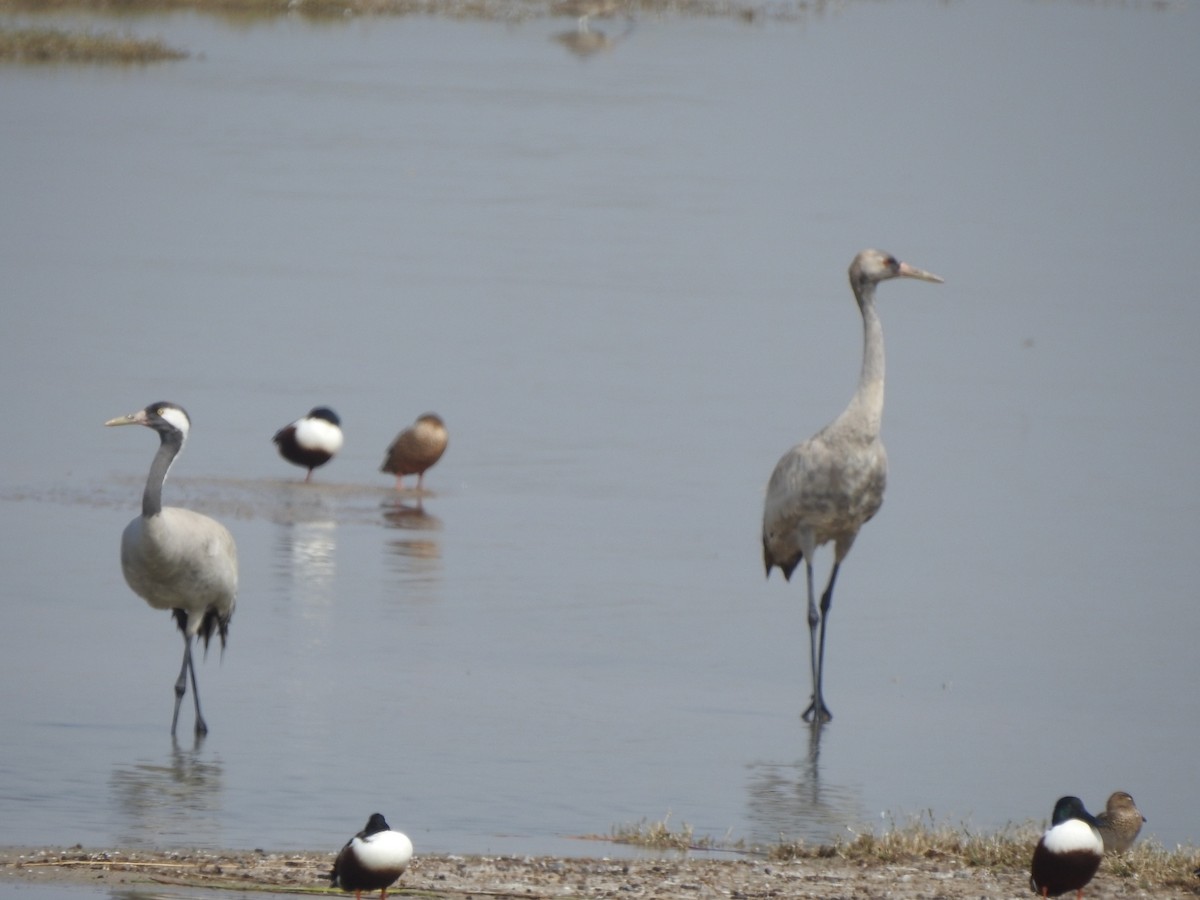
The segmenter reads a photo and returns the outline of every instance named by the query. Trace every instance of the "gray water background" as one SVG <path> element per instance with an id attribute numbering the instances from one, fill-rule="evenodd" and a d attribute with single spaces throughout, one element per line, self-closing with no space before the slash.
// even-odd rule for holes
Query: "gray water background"
<path id="1" fill-rule="evenodd" d="M 0 843 L 334 849 L 379 809 L 424 852 L 614 853 L 618 848 L 575 838 L 646 820 L 728 840 L 831 839 L 921 816 L 988 829 L 1047 817 L 1058 795 L 1076 793 L 1095 810 L 1115 788 L 1133 792 L 1158 841 L 1195 844 L 1200 796 L 1196 585 L 1198 311 L 1192 265 L 1200 245 L 1199 11 L 1193 4 L 846 3 L 784 21 L 668 17 L 596 24 L 619 41 L 583 60 L 554 39 L 570 21 L 462 22 L 434 18 L 234 21 L 187 14 L 121 19 L 116 25 L 190 50 L 187 61 L 138 69 L 6 68 L 0 73 L 0 257 L 6 294 L 0 343 L 5 464 L 0 470 L 0 698 Z M 884 428 L 891 464 L 887 500 L 843 567 L 830 623 L 826 695 L 836 719 L 816 737 L 798 717 L 810 698 L 802 584 L 763 579 L 759 542 L 762 490 L 779 455 L 840 412 L 856 380 L 862 335 L 844 269 L 863 246 L 878 246 L 947 279 L 880 288 L 890 370 Z M 210 736 L 194 746 L 187 707 L 178 743 L 167 734 L 181 643 L 167 614 L 152 611 L 123 584 L 116 553 L 156 445 L 152 433 L 101 424 L 160 398 L 187 406 L 194 432 L 167 485 L 167 501 L 219 516 L 238 538 L 242 584 L 228 651 L 198 669 Z M 393 434 L 427 408 L 446 418 L 452 441 L 420 505 L 375 471 Z M 273 452 L 272 432 L 318 403 L 342 414 L 347 446 L 309 485 Z"/>

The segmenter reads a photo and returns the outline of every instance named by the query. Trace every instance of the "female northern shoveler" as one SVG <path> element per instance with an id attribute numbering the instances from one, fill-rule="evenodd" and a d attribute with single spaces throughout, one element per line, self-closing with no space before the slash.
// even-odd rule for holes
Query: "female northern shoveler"
<path id="1" fill-rule="evenodd" d="M 1085 809 L 1081 800 L 1073 795 L 1059 798 L 1054 808 L 1051 827 L 1043 834 L 1035 849 L 1032 861 L 1031 888 L 1044 897 L 1054 897 L 1074 890 L 1081 900 L 1083 887 L 1089 883 L 1096 873 L 1103 857 L 1104 845 L 1095 820 Z"/>
<path id="2" fill-rule="evenodd" d="M 308 469 L 305 481 L 310 482 L 313 470 L 329 461 L 343 446 L 343 436 L 338 415 L 327 407 L 316 407 L 305 416 L 279 430 L 273 438 L 282 457 L 297 465 Z"/>
<path id="3" fill-rule="evenodd" d="M 441 458 L 448 443 L 448 433 L 442 419 L 436 413 L 425 413 L 397 436 L 387 449 L 381 471 L 396 475 L 396 490 L 403 490 L 403 476 L 411 474 L 418 475 L 417 490 L 423 490 L 423 474 Z"/>
<path id="4" fill-rule="evenodd" d="M 1096 817 L 1106 853 L 1125 853 L 1133 843 L 1146 819 L 1137 808 L 1131 795 L 1123 791 L 1113 793 L 1108 799 L 1105 810 Z"/>
<path id="5" fill-rule="evenodd" d="M 351 839 L 339 852 L 330 875 L 332 886 L 355 892 L 357 900 L 361 900 L 361 891 L 381 889 L 381 900 L 386 900 L 387 889 L 401 877 L 413 855 L 412 843 L 404 833 L 391 830 L 381 813 L 371 815 L 365 828 Z"/>

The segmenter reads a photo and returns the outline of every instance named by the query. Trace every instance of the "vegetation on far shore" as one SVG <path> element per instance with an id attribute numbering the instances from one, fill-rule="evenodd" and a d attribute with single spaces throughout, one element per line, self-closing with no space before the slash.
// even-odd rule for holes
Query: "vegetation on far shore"
<path id="1" fill-rule="evenodd" d="M 881 833 L 870 832 L 850 833 L 848 837 L 829 844 L 808 844 L 803 841 L 784 841 L 762 847 L 695 835 L 692 827 L 686 823 L 672 829 L 669 815 L 659 822 L 642 821 L 613 828 L 611 834 L 599 839 L 656 850 L 731 852 L 781 861 L 801 859 L 837 858 L 864 863 L 893 864 L 924 860 L 945 861 L 968 867 L 983 867 L 1002 870 L 1028 870 L 1036 842 L 1044 829 L 1031 822 L 1018 826 L 1007 826 L 995 833 L 977 833 L 966 827 L 937 824 L 930 813 L 903 824 L 894 823 Z M 1142 840 L 1122 855 L 1108 855 L 1100 870 L 1116 877 L 1132 879 L 1143 889 L 1158 886 L 1200 889 L 1200 848 L 1182 846 L 1170 851 L 1153 840 Z"/>
<path id="2" fill-rule="evenodd" d="M 0 0 L 0 14 L 82 13 L 119 16 L 185 11 L 239 18 L 268 18 L 284 15 L 295 15 L 318 19 L 328 19 L 361 16 L 398 16 L 420 14 L 464 18 L 520 20 L 552 14 L 574 19 L 577 15 L 559 8 L 563 0 Z M 619 18 L 642 13 L 656 14 L 682 12 L 694 15 L 736 16 L 752 19 L 754 7 L 743 0 L 616 0 L 615 8 L 605 18 Z M 775 17 L 798 16 L 823 9 L 828 0 L 794 0 L 795 7 L 782 7 Z"/>
<path id="3" fill-rule="evenodd" d="M 367 16 L 433 15 L 458 19 L 517 21 L 552 14 L 557 0 L 0 0 L 0 16 L 42 17 L 60 15 L 97 15 L 127 21 L 136 16 L 188 11 L 240 21 L 267 19 L 290 15 L 317 21 L 328 21 Z M 168 46 L 159 40 L 54 27 L 22 27 L 0 22 L 0 63 L 37 64 L 141 64 L 185 58 L 189 53 Z M 735 0 L 618 0 L 618 17 L 640 12 L 685 11 L 703 15 L 728 15 Z"/>
<path id="4" fill-rule="evenodd" d="M 556 10 L 564 0 L 0 0 L 0 14 L 83 13 L 109 15 L 122 15 L 189 11 L 207 14 L 268 17 L 289 14 L 317 17 L 341 17 L 361 15 L 395 15 L 422 14 L 455 16 L 470 14 L 486 18 L 528 18 L 557 13 L 572 19 L 578 16 L 566 7 Z M 754 8 L 752 4 L 735 0 L 617 0 L 614 9 L 601 18 L 622 17 L 637 13 L 685 12 L 691 14 L 727 15 L 733 13 L 745 19 L 745 10 Z M 782 7 L 773 15 L 784 18 L 822 12 L 831 0 L 792 0 L 792 5 Z"/>
<path id="5" fill-rule="evenodd" d="M 239 18 L 268 18 L 283 15 L 297 15 L 310 18 L 341 18 L 369 15 L 405 15 L 418 14 L 465 18 L 520 20 L 552 15 L 574 18 L 579 14 L 572 11 L 572 0 L 0 0 L 0 14 L 85 13 L 118 16 L 185 11 Z M 846 0 L 787 0 L 780 2 L 765 0 L 616 0 L 614 8 L 600 18 L 621 18 L 645 14 L 653 15 L 676 14 L 729 17 L 748 22 L 767 20 L 804 21 L 842 8 Z"/>
<path id="6" fill-rule="evenodd" d="M 170 13 L 184 11 L 243 19 L 252 18 L 270 18 L 291 14 L 320 19 L 339 18 L 364 15 L 401 15 L 419 13 L 456 15 L 462 9 L 479 16 L 494 18 L 504 0 L 0 0 L 0 13 L 18 14 L 81 13 L 118 16 Z"/>
<path id="7" fill-rule="evenodd" d="M 0 0 L 0 16 L 95 15 L 118 18 L 188 11 L 242 21 L 295 15 L 312 20 L 340 20 L 363 16 L 431 15 L 457 19 L 518 21 L 556 14 L 574 19 L 575 15 L 560 7 L 561 0 Z M 17 28 L 10 24 L 0 24 L 0 62 L 35 63 L 144 63 L 183 58 L 189 54 L 163 45 L 160 41 L 48 28 Z M 734 17 L 753 22 L 766 9 L 757 5 L 763 0 L 618 0 L 610 17 L 623 18 L 636 15 L 680 13 L 705 16 Z M 780 19 L 822 11 L 829 0 L 794 0 L 794 5 L 784 5 L 772 11 L 772 16 Z"/>
<path id="8" fill-rule="evenodd" d="M 89 31 L 83 32 L 66 31 L 54 28 L 28 28 L 6 29 L 0 28 L 0 62 L 85 64 L 110 63 L 132 65 L 184 58 L 187 53 L 170 47 L 156 39 L 143 39 L 128 35 Z"/>

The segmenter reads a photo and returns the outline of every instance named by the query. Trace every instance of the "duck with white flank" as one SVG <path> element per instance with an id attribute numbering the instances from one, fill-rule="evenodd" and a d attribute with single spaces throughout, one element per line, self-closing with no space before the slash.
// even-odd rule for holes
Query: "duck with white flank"
<path id="1" fill-rule="evenodd" d="M 403 490 L 403 476 L 413 474 L 418 475 L 417 490 L 423 490 L 423 474 L 441 458 L 448 444 L 448 433 L 442 418 L 433 412 L 422 414 L 411 426 L 404 429 L 389 446 L 380 471 L 396 475 L 396 490 Z"/>
<path id="2" fill-rule="evenodd" d="M 330 876 L 332 886 L 355 892 L 357 900 L 361 900 L 361 892 L 379 889 L 381 900 L 386 900 L 387 889 L 399 879 L 406 869 L 413 855 L 413 845 L 405 834 L 390 829 L 382 814 L 376 813 L 371 815 L 365 828 L 351 839 L 338 854 Z"/>
<path id="3" fill-rule="evenodd" d="M 1051 827 L 1043 834 L 1034 851 L 1030 884 L 1032 889 L 1043 897 L 1055 897 L 1072 891 L 1081 900 L 1084 887 L 1090 882 L 1098 870 L 1104 853 L 1104 846 L 1095 818 L 1088 813 L 1080 799 L 1072 795 L 1059 798 L 1054 808 Z"/>
<path id="4" fill-rule="evenodd" d="M 1139 833 L 1146 819 L 1137 808 L 1131 795 L 1123 791 L 1113 793 L 1108 799 L 1105 811 L 1100 813 L 1096 817 L 1106 853 L 1123 853 L 1131 847 Z"/>
<path id="5" fill-rule="evenodd" d="M 191 647 L 193 637 L 202 638 L 206 649 L 215 630 L 224 649 L 237 593 L 238 567 L 235 542 L 229 531 L 216 520 L 188 509 L 162 506 L 162 491 L 166 475 L 185 442 L 190 429 L 190 418 L 183 408 L 173 403 L 157 402 L 139 411 L 107 421 L 106 426 L 142 425 L 157 431 L 161 445 L 151 464 L 142 499 L 142 514 L 131 521 L 123 532 L 120 555 L 123 573 L 129 586 L 154 609 L 171 610 L 185 641 L 183 664 L 174 687 L 175 703 L 170 734 L 174 735 L 189 673 L 191 679 L 195 709 L 195 735 L 205 735 L 208 729 L 201 712 Z"/>
<path id="6" fill-rule="evenodd" d="M 329 461 L 343 447 L 343 435 L 338 415 L 328 407 L 315 407 L 305 416 L 279 430 L 273 438 L 282 457 L 296 465 L 307 468 L 305 483 L 310 482 L 313 470 Z"/>

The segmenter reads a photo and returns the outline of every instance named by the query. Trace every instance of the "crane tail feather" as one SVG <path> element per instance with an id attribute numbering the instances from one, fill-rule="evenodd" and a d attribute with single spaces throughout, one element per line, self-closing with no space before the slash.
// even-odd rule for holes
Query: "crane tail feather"
<path id="1" fill-rule="evenodd" d="M 803 558 L 803 554 L 798 552 L 793 559 L 786 561 L 779 561 L 773 558 L 769 549 L 764 540 L 764 551 L 763 558 L 766 577 L 769 578 L 773 568 L 777 566 L 783 574 L 786 581 L 790 581 L 792 574 Z"/>

